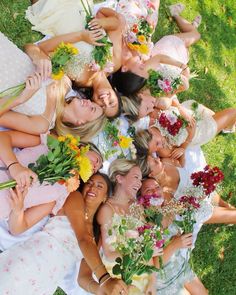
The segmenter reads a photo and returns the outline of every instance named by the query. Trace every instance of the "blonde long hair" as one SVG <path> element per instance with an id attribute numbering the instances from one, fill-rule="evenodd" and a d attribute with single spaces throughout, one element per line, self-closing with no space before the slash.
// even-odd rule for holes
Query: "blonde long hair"
<path id="1" fill-rule="evenodd" d="M 139 118 L 139 112 L 141 104 L 141 99 L 139 96 L 135 95 L 130 95 L 129 97 L 123 96 L 121 97 L 122 103 L 123 111 L 128 120 L 129 120 L 132 122 L 134 122 L 138 120 Z"/>
<path id="2" fill-rule="evenodd" d="M 121 175 L 123 176 L 127 175 L 130 170 L 131 169 L 136 166 L 138 166 L 137 162 L 132 160 L 128 160 L 123 158 L 121 159 L 117 159 L 112 162 L 109 168 L 108 174 L 113 185 L 115 185 L 116 181 L 116 177 L 117 175 Z"/>
<path id="3" fill-rule="evenodd" d="M 58 81 L 59 84 L 57 90 L 58 91 L 57 95 L 58 99 L 57 98 L 56 115 L 56 120 L 55 129 L 58 135 L 72 134 L 74 136 L 80 136 L 81 140 L 86 142 L 90 140 L 103 130 L 107 121 L 107 119 L 104 113 L 101 116 L 94 120 L 79 126 L 76 126 L 70 123 L 66 123 L 62 121 L 63 113 L 65 105 L 67 102 L 65 100 L 65 96 L 68 91 L 68 87 L 71 87 L 71 82 L 67 77 L 63 77 L 60 81 Z"/>

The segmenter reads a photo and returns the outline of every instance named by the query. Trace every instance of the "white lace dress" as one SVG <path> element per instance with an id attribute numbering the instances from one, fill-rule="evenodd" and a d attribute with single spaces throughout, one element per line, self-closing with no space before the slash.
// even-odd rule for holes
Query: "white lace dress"
<path id="1" fill-rule="evenodd" d="M 21 50 L 5 36 L 0 32 L 0 64 L 1 68 L 0 75 L 0 92 L 12 87 L 16 86 L 26 81 L 27 77 L 32 74 L 35 70 L 34 66 L 30 58 Z M 47 101 L 46 90 L 46 86 L 51 82 L 48 79 L 42 86 L 31 98 L 22 104 L 12 109 L 13 111 L 21 113 L 27 115 L 42 115 L 45 111 Z M 54 115 L 49 127 L 50 130 L 54 127 L 55 119 L 56 119 Z"/>
<path id="2" fill-rule="evenodd" d="M 0 295 L 33 295 L 51 295 L 56 291 L 57 287 L 64 277 L 72 268 L 76 262 L 80 262 L 82 258 L 82 254 L 78 245 L 76 237 L 66 216 L 57 216 L 52 218 L 51 218 L 42 231 L 35 233 L 34 235 L 24 242 L 13 246 L 7 250 L 0 254 Z M 23 273 L 19 271 L 23 269 Z"/>

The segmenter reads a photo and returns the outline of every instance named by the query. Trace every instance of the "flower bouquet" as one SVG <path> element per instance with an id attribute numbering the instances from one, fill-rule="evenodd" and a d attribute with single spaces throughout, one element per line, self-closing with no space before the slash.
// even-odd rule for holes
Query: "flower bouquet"
<path id="1" fill-rule="evenodd" d="M 112 72 L 113 70 L 112 55 L 112 43 L 107 35 L 104 36 L 104 37 L 97 41 L 100 43 L 103 43 L 103 46 L 95 46 L 92 52 L 92 55 L 94 60 L 90 63 L 90 67 L 92 71 L 96 71 L 103 70 L 106 72 Z M 89 29 L 88 23 L 94 18 L 91 8 L 87 0 L 86 0 L 87 8 L 83 0 L 81 0 L 81 3 L 83 7 L 86 14 L 86 24 L 85 29 Z"/>
<path id="2" fill-rule="evenodd" d="M 160 207 L 163 203 L 164 199 L 161 197 L 157 195 L 145 195 L 138 198 L 138 204 L 142 205 L 144 209 L 144 213 L 146 221 L 156 225 L 161 226 L 162 216 L 163 218 L 163 216 L 159 210 Z"/>
<path id="3" fill-rule="evenodd" d="M 164 136 L 165 136 L 170 144 L 175 146 L 179 146 L 185 141 L 188 134 L 186 130 L 188 123 L 184 118 L 173 111 L 172 110 L 168 111 L 168 110 L 162 112 L 159 118 L 156 122 L 155 125 L 160 131 L 163 137 Z"/>
<path id="4" fill-rule="evenodd" d="M 159 270 L 155 267 L 148 264 L 153 255 L 155 247 L 161 248 L 164 243 L 161 232 L 159 227 L 150 225 L 133 216 L 121 216 L 114 213 L 108 232 L 108 239 L 105 241 L 112 247 L 113 251 L 117 251 L 120 257 L 115 258 L 116 263 L 112 270 L 114 275 L 121 275 L 122 280 L 128 285 L 132 284 L 132 279 L 134 275 L 141 275 L 145 273 L 151 274 L 153 272 Z"/>
<path id="5" fill-rule="evenodd" d="M 73 57 L 73 56 L 78 54 L 78 50 L 70 44 L 69 43 L 65 44 L 63 42 L 52 52 L 51 56 L 52 68 L 52 78 L 56 80 L 58 80 L 62 78 L 64 74 L 64 69 L 66 65 Z M 21 83 L 21 84 L 11 87 L 1 92 L 0 93 L 0 98 L 6 97 L 10 98 L 3 104 L 1 108 L 4 109 L 10 105 L 22 92 L 25 88 L 26 84 L 25 83 Z"/>
<path id="6" fill-rule="evenodd" d="M 206 196 L 211 194 L 215 190 L 217 185 L 224 179 L 224 175 L 222 171 L 217 167 L 215 167 L 211 168 L 208 164 L 204 169 L 203 171 L 199 171 L 194 173 L 192 173 L 191 177 L 194 186 L 201 186 L 203 189 Z"/>
<path id="7" fill-rule="evenodd" d="M 38 179 L 41 185 L 44 181 L 53 184 L 57 182 L 62 184 L 65 183 L 69 192 L 75 191 L 79 185 L 79 176 L 85 182 L 89 179 L 92 174 L 92 168 L 91 163 L 89 159 L 86 155 L 89 149 L 89 145 L 82 147 L 78 147 L 79 142 L 79 138 L 76 138 L 71 135 L 67 135 L 58 137 L 57 139 L 49 135 L 47 138 L 48 153 L 42 155 L 37 159 L 36 163 L 32 163 L 27 166 L 38 175 Z M 11 180 L 0 184 L 0 190 L 10 188 L 16 185 L 16 180 Z"/>
<path id="8" fill-rule="evenodd" d="M 133 24 L 132 28 L 131 29 L 127 34 L 126 38 L 127 42 L 127 46 L 132 50 L 136 51 L 140 54 L 148 55 L 152 47 L 152 42 L 149 41 L 154 30 L 152 26 L 143 18 L 140 18 L 138 22 L 138 23 Z"/>
<path id="9" fill-rule="evenodd" d="M 185 194 L 181 197 L 180 197 L 179 201 L 183 206 L 183 211 L 181 214 L 181 221 L 176 221 L 179 227 L 181 227 L 184 232 L 188 233 L 193 231 L 193 227 L 196 222 L 196 212 L 200 209 L 202 205 L 202 201 L 215 191 L 217 185 L 223 180 L 224 176 L 221 170 L 217 167 L 210 168 L 208 164 L 203 171 L 196 172 L 191 174 L 191 176 L 193 187 L 185 188 Z"/>
<path id="10" fill-rule="evenodd" d="M 116 120 L 112 122 L 107 122 L 103 131 L 107 145 L 105 153 L 105 157 L 106 161 L 110 157 L 115 154 L 118 154 L 118 157 L 124 158 L 127 153 L 124 151 L 129 150 L 131 153 L 131 158 L 135 158 L 136 154 L 136 151 L 133 145 L 133 141 L 132 137 L 122 135 L 120 131 L 117 127 L 120 123 L 119 119 Z"/>
<path id="11" fill-rule="evenodd" d="M 167 66 L 167 65 L 162 67 L 157 71 L 151 69 L 148 71 L 149 75 L 146 84 L 149 89 L 153 97 L 159 97 L 163 95 L 173 94 L 176 89 L 182 84 L 182 82 L 179 71 L 178 71 L 170 66 Z"/>

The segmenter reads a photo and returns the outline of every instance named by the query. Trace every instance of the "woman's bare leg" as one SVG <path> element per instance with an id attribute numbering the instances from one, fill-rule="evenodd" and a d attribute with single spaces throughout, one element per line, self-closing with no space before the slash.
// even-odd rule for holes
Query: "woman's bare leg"
<path id="1" fill-rule="evenodd" d="M 213 117 L 215 120 L 217 124 L 217 133 L 221 132 L 225 128 L 233 126 L 236 122 L 236 109 L 232 108 L 230 108 L 218 112 L 213 115 Z"/>
<path id="2" fill-rule="evenodd" d="M 213 204 L 218 206 L 221 207 L 232 209 L 236 209 L 236 208 L 227 202 L 222 199 L 219 194 L 215 193 L 214 196 L 213 200 Z"/>
<path id="3" fill-rule="evenodd" d="M 226 224 L 236 224 L 236 209 L 233 209 L 221 207 L 214 207 L 213 212 L 213 214 L 210 219 L 205 222 L 205 224 L 213 224 L 217 223 Z"/>
<path id="4" fill-rule="evenodd" d="M 184 286 L 191 295 L 208 295 L 208 291 L 198 277 L 195 278 L 195 279 L 190 282 L 185 284 Z"/>
<path id="5" fill-rule="evenodd" d="M 174 4 L 169 7 L 171 15 L 174 19 L 181 32 L 181 33 L 175 35 L 182 39 L 184 42 L 186 47 L 188 47 L 197 42 L 200 38 L 200 34 L 197 29 L 201 21 L 201 16 L 198 16 L 194 19 L 193 23 L 191 23 L 185 19 L 180 16 L 180 13 L 184 10 L 185 6 L 183 4 L 179 3 L 178 4 Z"/>
<path id="6" fill-rule="evenodd" d="M 198 31 L 194 25 L 189 22 L 185 19 L 178 15 L 172 17 L 175 19 L 176 23 L 179 28 L 181 32 L 182 33 L 174 34 L 177 36 L 182 39 L 185 43 L 185 46 L 188 47 L 197 42 L 201 37 L 200 33 Z"/>

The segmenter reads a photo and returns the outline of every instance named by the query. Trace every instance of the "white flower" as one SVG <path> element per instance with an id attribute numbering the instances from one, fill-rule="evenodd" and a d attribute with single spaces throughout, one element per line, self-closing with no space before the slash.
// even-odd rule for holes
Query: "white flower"
<path id="1" fill-rule="evenodd" d="M 150 201 L 150 205 L 155 206 L 161 206 L 164 201 L 164 198 L 162 197 L 158 198 L 151 198 Z"/>

